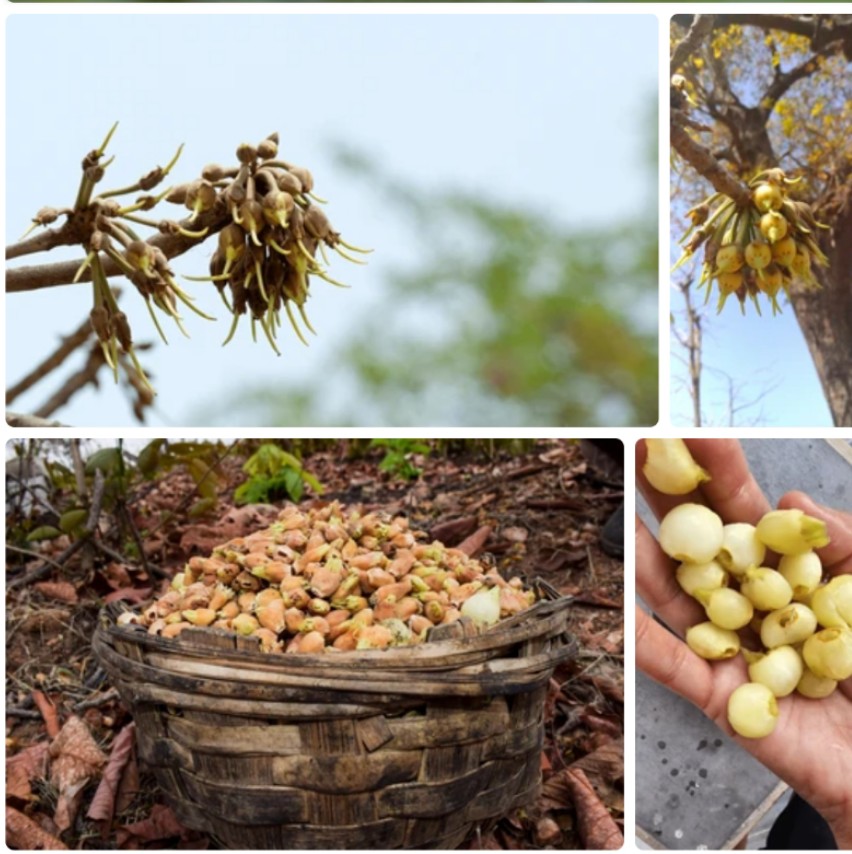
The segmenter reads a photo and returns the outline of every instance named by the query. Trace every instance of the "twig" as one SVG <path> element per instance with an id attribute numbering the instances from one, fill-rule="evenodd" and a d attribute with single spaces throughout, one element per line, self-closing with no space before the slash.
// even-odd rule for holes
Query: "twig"
<path id="1" fill-rule="evenodd" d="M 99 343 L 95 343 L 90 352 L 84 367 L 67 378 L 63 386 L 56 392 L 40 407 L 33 413 L 37 417 L 46 418 L 67 403 L 73 395 L 90 384 L 97 386 L 97 375 L 103 365 L 106 364 L 104 355 Z"/>
<path id="2" fill-rule="evenodd" d="M 75 712 L 79 712 L 91 708 L 95 708 L 104 704 L 120 698 L 118 692 L 114 687 L 102 694 L 90 699 L 78 702 L 72 707 Z"/>
<path id="3" fill-rule="evenodd" d="M 49 250 L 62 245 L 72 245 L 76 240 L 76 235 L 68 229 L 66 224 L 57 229 L 48 229 L 20 242 L 6 247 L 5 254 L 6 260 L 11 260 L 21 256 Z"/>
<path id="4" fill-rule="evenodd" d="M 12 717 L 24 719 L 36 719 L 41 720 L 42 716 L 39 711 L 17 707 L 6 707 L 3 714 L 7 717 Z"/>
<path id="5" fill-rule="evenodd" d="M 73 462 L 77 492 L 79 497 L 84 501 L 88 499 L 88 492 L 85 474 L 85 468 L 80 449 L 80 439 L 70 439 L 70 450 Z"/>
<path id="6" fill-rule="evenodd" d="M 92 544 L 105 555 L 113 560 L 125 563 L 129 562 L 127 557 L 98 540 L 93 540 Z M 145 569 L 149 574 L 159 578 L 172 578 L 172 573 L 150 562 L 146 562 Z"/>
<path id="7" fill-rule="evenodd" d="M 10 427 L 21 428 L 51 428 L 68 426 L 60 422 L 37 417 L 32 415 L 7 411 L 5 415 L 7 423 Z"/>
<path id="8" fill-rule="evenodd" d="M 103 473 L 99 470 L 95 476 L 90 512 L 83 536 L 73 542 L 54 560 L 43 560 L 42 565 L 28 573 L 12 580 L 7 583 L 7 592 L 27 585 L 48 575 L 52 568 L 63 568 L 68 559 L 84 546 L 97 528 L 98 520 L 100 516 L 105 484 Z"/>
<path id="9" fill-rule="evenodd" d="M 132 517 L 123 498 L 120 502 L 119 508 L 130 530 L 132 538 L 139 554 L 143 570 L 147 573 L 156 575 L 159 577 L 166 577 L 170 574 L 158 567 L 154 568 L 148 561 L 138 529 Z"/>
<path id="10" fill-rule="evenodd" d="M 731 173 L 724 169 L 714 157 L 709 149 L 692 139 L 679 121 L 676 111 L 672 113 L 671 144 L 678 154 L 712 185 L 715 190 L 728 196 L 740 207 L 745 208 L 750 204 L 750 193 L 748 187 Z"/>
<path id="11" fill-rule="evenodd" d="M 695 15 L 687 33 L 684 37 L 675 47 L 671 55 L 670 66 L 671 74 L 675 74 L 685 63 L 688 57 L 697 49 L 699 45 L 713 30 L 715 15 Z"/>
<path id="12" fill-rule="evenodd" d="M 92 535 L 97 528 L 101 512 L 103 499 L 105 490 L 105 479 L 102 471 L 98 469 L 95 474 L 92 493 L 92 500 L 89 514 L 85 530 L 88 535 Z"/>
<path id="13" fill-rule="evenodd" d="M 70 354 L 85 343 L 92 333 L 92 329 L 89 319 L 86 318 L 79 328 L 63 338 L 59 347 L 16 384 L 6 390 L 6 405 L 10 404 L 20 395 L 61 365 Z"/>
<path id="14" fill-rule="evenodd" d="M 37 558 L 44 561 L 58 569 L 62 569 L 62 565 L 56 561 L 46 557 L 35 551 L 11 545 L 8 542 L 5 547 L 9 551 L 11 551 L 25 555 Z"/>
<path id="15" fill-rule="evenodd" d="M 7 583 L 7 592 L 22 587 L 39 580 L 48 575 L 51 569 L 58 566 L 63 567 L 67 560 L 71 557 L 84 545 L 85 539 L 81 538 L 72 543 L 54 560 L 45 561 L 41 566 L 21 576 L 12 580 Z"/>
<path id="16" fill-rule="evenodd" d="M 83 259 L 20 267 L 6 271 L 6 293 L 12 293 L 29 291 L 58 286 L 72 284 Z M 169 259 L 182 254 L 202 242 L 213 233 L 218 232 L 229 222 L 229 216 L 225 213 L 212 211 L 191 224 L 186 221 L 180 223 L 182 227 L 202 230 L 206 225 L 208 229 L 204 237 L 190 238 L 180 234 L 156 234 L 147 241 L 150 245 L 160 248 Z M 125 274 L 116 262 L 106 254 L 102 254 L 100 258 L 106 277 Z M 92 265 L 78 278 L 78 284 L 91 281 Z"/>

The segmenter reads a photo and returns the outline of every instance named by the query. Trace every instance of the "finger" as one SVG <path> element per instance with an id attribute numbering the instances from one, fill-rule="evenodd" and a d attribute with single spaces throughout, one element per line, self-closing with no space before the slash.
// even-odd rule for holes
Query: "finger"
<path id="1" fill-rule="evenodd" d="M 711 474 L 711 479 L 701 485 L 700 490 L 707 504 L 720 515 L 725 523 L 743 522 L 754 524 L 772 508 L 751 473 L 747 460 L 739 442 L 735 440 L 713 439 L 692 439 L 685 441 L 696 462 Z"/>
<path id="2" fill-rule="evenodd" d="M 636 665 L 652 679 L 691 702 L 707 714 L 713 697 L 713 672 L 710 664 L 696 654 L 681 640 L 655 621 L 653 617 L 637 606 L 636 611 Z"/>
<path id="3" fill-rule="evenodd" d="M 817 503 L 806 494 L 798 491 L 792 491 L 784 495 L 779 502 L 779 508 L 785 509 L 796 508 L 800 509 L 808 515 L 821 519 L 826 522 L 830 543 L 823 548 L 816 550 L 826 570 L 831 574 L 852 573 L 852 514 L 826 507 Z"/>
<path id="4" fill-rule="evenodd" d="M 659 614 L 663 621 L 675 631 L 682 635 L 688 626 L 706 620 L 704 609 L 681 589 L 677 582 L 675 573 L 677 564 L 666 555 L 645 525 L 637 515 L 636 522 L 636 581 L 638 593 L 655 613 Z"/>
<path id="5" fill-rule="evenodd" d="M 687 502 L 705 504 L 719 514 L 725 523 L 738 522 L 756 523 L 771 507 L 751 473 L 740 444 L 737 440 L 714 439 L 687 439 L 685 442 L 696 463 L 707 471 L 711 479 L 687 495 L 673 496 L 664 495 L 652 487 L 645 478 L 642 468 L 647 457 L 647 451 L 644 440 L 637 441 L 636 450 L 637 484 L 657 518 L 661 518 L 676 505 Z"/>

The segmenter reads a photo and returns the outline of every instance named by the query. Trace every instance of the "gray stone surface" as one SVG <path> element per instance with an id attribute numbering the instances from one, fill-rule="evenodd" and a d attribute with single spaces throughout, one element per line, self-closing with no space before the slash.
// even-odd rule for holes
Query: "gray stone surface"
<path id="1" fill-rule="evenodd" d="M 636 772 L 637 824 L 656 846 L 675 849 L 718 849 L 732 842 L 741 827 L 776 788 L 779 781 L 690 704 L 637 673 L 636 698 Z M 752 439 L 741 442 L 753 473 L 771 503 L 775 504 L 784 493 L 794 489 L 804 491 L 825 505 L 852 511 L 852 466 L 823 440 Z M 657 526 L 641 496 L 637 495 L 637 512 L 654 531 Z"/>

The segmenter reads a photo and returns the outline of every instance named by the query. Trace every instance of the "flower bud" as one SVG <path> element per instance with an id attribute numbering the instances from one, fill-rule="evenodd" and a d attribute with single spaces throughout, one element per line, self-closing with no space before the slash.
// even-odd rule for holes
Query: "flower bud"
<path id="1" fill-rule="evenodd" d="M 759 211 L 765 212 L 773 210 L 779 210 L 782 206 L 784 200 L 782 191 L 775 183 L 761 183 L 752 191 L 752 201 Z"/>
<path id="2" fill-rule="evenodd" d="M 742 249 L 737 244 L 728 244 L 720 248 L 716 255 L 716 268 L 719 272 L 728 273 L 734 273 L 738 271 L 743 267 L 745 260 Z"/>
<path id="3" fill-rule="evenodd" d="M 664 552 L 678 561 L 701 563 L 705 563 L 715 558 L 721 548 L 723 540 L 723 523 L 718 515 L 705 506 L 691 503 L 683 503 L 670 510 L 661 522 L 659 532 L 659 543 Z"/>
<path id="4" fill-rule="evenodd" d="M 696 590 L 695 597 L 704 606 L 708 617 L 714 624 L 724 629 L 734 630 L 742 628 L 749 624 L 754 614 L 754 609 L 752 604 L 746 596 L 732 589 L 724 587 L 713 590 Z"/>
<path id="5" fill-rule="evenodd" d="M 760 270 L 768 266 L 772 260 L 772 255 L 770 246 L 766 243 L 757 241 L 753 241 L 746 246 L 745 253 L 745 260 L 749 267 L 756 270 Z"/>
<path id="6" fill-rule="evenodd" d="M 840 628 L 852 626 L 852 575 L 842 575 L 834 577 L 825 585 L 816 589 L 812 595 L 809 604 L 814 612 L 819 623 L 826 628 L 838 627 Z"/>
<path id="7" fill-rule="evenodd" d="M 768 687 L 759 683 L 750 682 L 739 686 L 730 695 L 727 706 L 728 721 L 736 733 L 747 738 L 762 738 L 772 733 L 776 726 L 779 712 L 776 698 Z"/>
<path id="8" fill-rule="evenodd" d="M 775 263 L 786 268 L 791 266 L 796 255 L 797 249 L 797 245 L 793 236 L 787 236 L 772 245 L 772 258 Z"/>
<path id="9" fill-rule="evenodd" d="M 711 622 L 703 622 L 689 628 L 686 632 L 686 642 L 693 651 L 704 659 L 713 660 L 722 660 L 734 657 L 740 651 L 740 640 L 735 631 L 721 628 Z"/>
<path id="10" fill-rule="evenodd" d="M 253 164 L 257 157 L 257 149 L 253 146 L 247 143 L 241 143 L 237 148 L 235 153 L 238 161 L 242 164 L 247 165 Z"/>
<path id="11" fill-rule="evenodd" d="M 760 231 L 769 243 L 775 243 L 786 237 L 788 230 L 788 224 L 786 219 L 782 214 L 777 211 L 769 211 L 761 217 L 759 225 Z"/>
<path id="12" fill-rule="evenodd" d="M 838 684 L 836 680 L 826 678 L 817 676 L 809 669 L 805 666 L 803 674 L 797 686 L 797 692 L 806 697 L 814 699 L 822 699 L 830 695 L 836 689 Z"/>
<path id="13" fill-rule="evenodd" d="M 827 545 L 829 541 L 825 522 L 814 517 L 807 516 L 801 509 L 774 510 L 766 514 L 757 525 L 757 536 L 767 547 L 782 555 L 791 554 L 799 554 Z"/>
<path id="14" fill-rule="evenodd" d="M 680 587 L 689 595 L 693 597 L 698 589 L 711 590 L 727 586 L 728 580 L 728 574 L 716 560 L 700 564 L 688 563 L 681 563 L 676 572 L 676 578 Z"/>
<path id="15" fill-rule="evenodd" d="M 748 663 L 748 671 L 750 680 L 764 685 L 769 688 L 776 697 L 782 697 L 787 696 L 795 690 L 804 672 L 804 666 L 800 655 L 792 646 L 784 645 L 773 649 L 766 654 L 754 653 L 743 651 Z"/>
<path id="16" fill-rule="evenodd" d="M 738 578 L 742 576 L 748 568 L 761 565 L 765 556 L 766 548 L 757 537 L 756 528 L 752 525 L 744 523 L 732 523 L 724 526 L 723 533 L 723 543 L 717 558 L 718 562 L 728 571 Z"/>
<path id="17" fill-rule="evenodd" d="M 709 474 L 694 461 L 683 439 L 645 439 L 647 455 L 643 468 L 643 474 L 650 484 L 660 492 L 670 495 L 684 495 L 696 489 L 699 484 L 710 479 Z"/>
<path id="18" fill-rule="evenodd" d="M 746 571 L 741 581 L 740 590 L 752 603 L 757 610 L 768 611 L 777 610 L 786 606 L 791 602 L 793 593 L 791 586 L 779 572 L 767 567 L 752 567 Z"/>
<path id="19" fill-rule="evenodd" d="M 765 647 L 770 649 L 784 645 L 792 645 L 802 642 L 813 634 L 817 626 L 817 620 L 812 610 L 803 604 L 795 602 L 786 607 L 769 613 L 763 620 L 760 631 L 761 641 Z"/>
<path id="20" fill-rule="evenodd" d="M 278 146 L 277 139 L 272 137 L 267 137 L 258 144 L 257 149 L 257 156 L 263 160 L 271 160 L 276 158 L 278 153 Z"/>
<path id="21" fill-rule="evenodd" d="M 852 631 L 848 628 L 828 628 L 820 631 L 808 638 L 805 642 L 803 648 L 803 657 L 808 667 L 816 676 L 837 681 L 841 681 L 852 677 Z"/>
<path id="22" fill-rule="evenodd" d="M 791 586 L 793 591 L 793 599 L 803 601 L 818 588 L 822 578 L 822 565 L 819 557 L 814 551 L 810 551 L 795 555 L 783 555 L 780 561 L 778 570 Z"/>

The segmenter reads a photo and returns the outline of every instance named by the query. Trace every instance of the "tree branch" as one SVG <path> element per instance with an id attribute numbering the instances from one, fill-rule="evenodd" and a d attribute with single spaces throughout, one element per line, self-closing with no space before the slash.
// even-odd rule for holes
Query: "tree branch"
<path id="1" fill-rule="evenodd" d="M 72 396 L 89 384 L 97 385 L 97 375 L 100 369 L 106 362 L 100 345 L 97 341 L 90 352 L 84 367 L 70 376 L 59 390 L 55 393 L 40 407 L 34 413 L 35 417 L 46 418 L 68 402 Z"/>
<path id="2" fill-rule="evenodd" d="M 48 420 L 30 415 L 6 411 L 6 421 L 9 426 L 15 428 L 46 428 L 63 427 L 68 426 L 59 422 Z"/>
<path id="3" fill-rule="evenodd" d="M 750 201 L 750 193 L 748 187 L 735 176 L 721 166 L 713 156 L 709 149 L 692 139 L 678 119 L 677 114 L 672 113 L 671 143 L 676 152 L 700 174 L 711 183 L 715 190 L 731 197 L 739 207 L 746 207 Z"/>
<path id="4" fill-rule="evenodd" d="M 49 250 L 61 245 L 71 245 L 76 242 L 75 235 L 68 229 L 67 222 L 57 229 L 49 229 L 38 233 L 29 238 L 6 247 L 5 254 L 6 261 L 25 255 Z"/>
<path id="5" fill-rule="evenodd" d="M 675 74 L 686 62 L 688 58 L 699 46 L 704 39 L 711 33 L 714 27 L 715 15 L 696 15 L 693 19 L 688 31 L 684 38 L 677 44 L 671 54 L 670 67 L 670 73 Z"/>
<path id="6" fill-rule="evenodd" d="M 7 270 L 6 277 L 6 293 L 12 293 L 30 291 L 71 284 L 84 259 L 28 266 Z M 151 245 L 160 248 L 169 259 L 182 254 L 207 239 L 210 235 L 219 231 L 229 222 L 228 212 L 210 212 L 191 224 L 186 222 L 181 223 L 182 227 L 202 230 L 206 225 L 209 230 L 203 238 L 191 238 L 183 235 L 159 234 L 152 236 L 147 242 Z M 102 253 L 101 262 L 107 277 L 123 275 L 123 270 L 108 256 Z M 79 277 L 78 284 L 91 281 L 91 266 Z"/>
<path id="7" fill-rule="evenodd" d="M 761 109 L 764 115 L 768 118 L 771 114 L 778 100 L 783 97 L 790 88 L 797 82 L 812 73 L 816 69 L 815 55 L 831 53 L 836 48 L 833 42 L 829 50 L 823 49 L 813 56 L 809 57 L 798 65 L 786 72 L 777 71 L 764 96 L 761 100 Z"/>
<path id="8" fill-rule="evenodd" d="M 73 332 L 63 338 L 58 348 L 17 383 L 6 391 L 6 405 L 10 404 L 19 396 L 61 365 L 69 355 L 85 343 L 93 333 L 90 321 L 87 317 L 82 324 Z"/>

